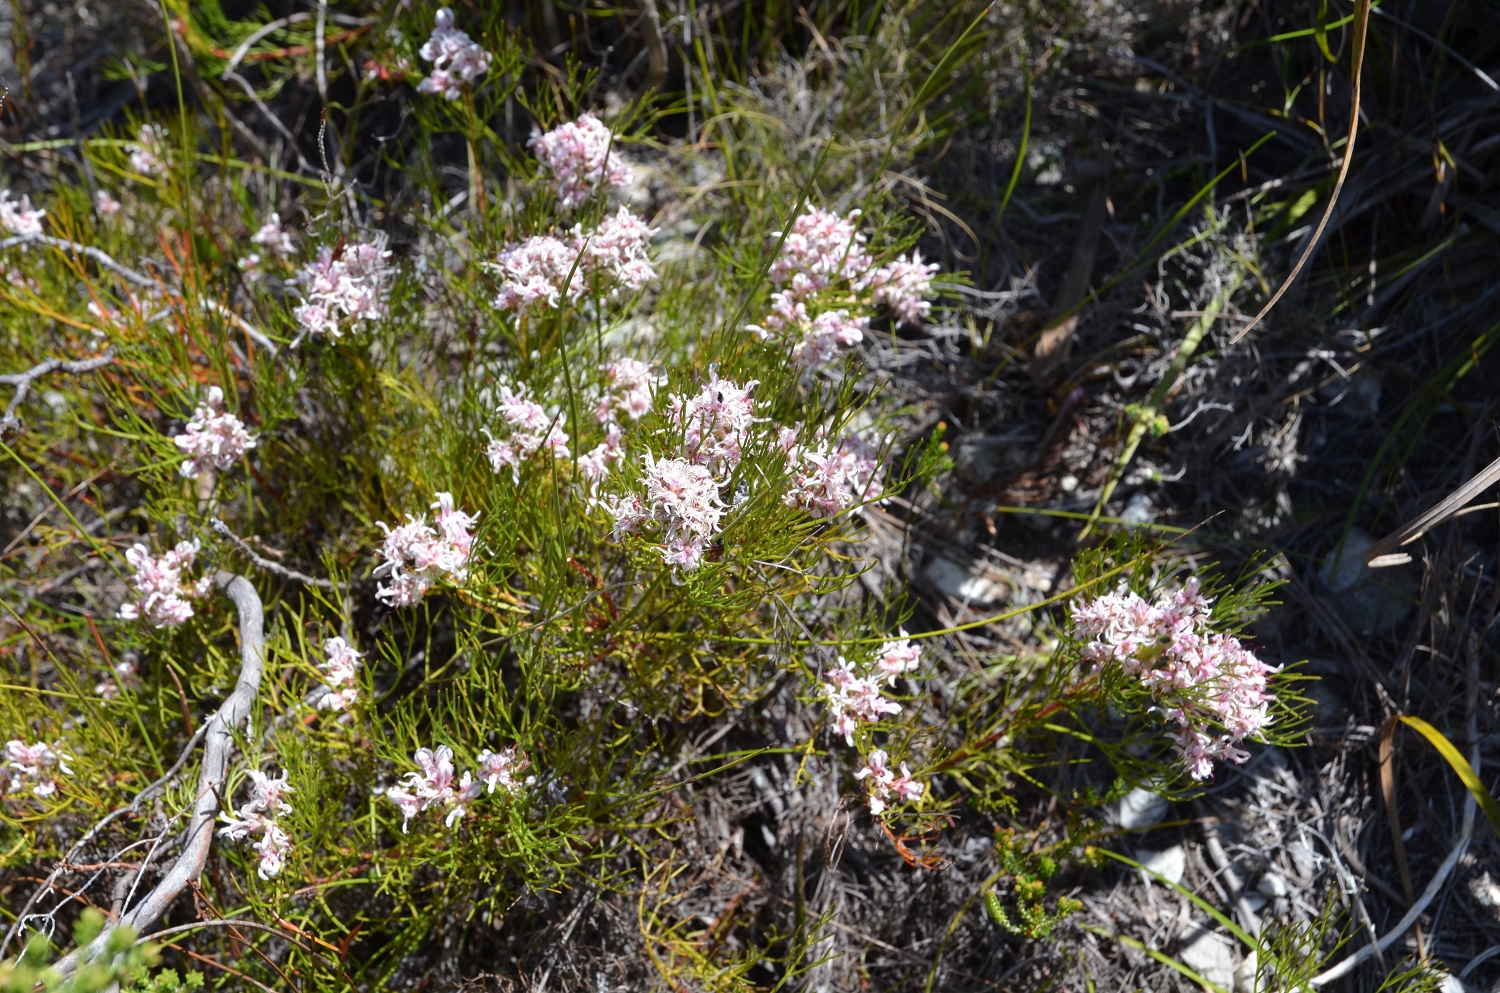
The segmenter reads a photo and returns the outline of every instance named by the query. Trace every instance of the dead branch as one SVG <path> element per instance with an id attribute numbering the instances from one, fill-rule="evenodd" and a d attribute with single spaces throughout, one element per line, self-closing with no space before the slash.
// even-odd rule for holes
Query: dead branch
<path id="1" fill-rule="evenodd" d="M 212 518 L 211 525 L 216 534 L 230 541 L 237 547 L 258 567 L 279 576 L 324 589 L 336 589 L 335 584 L 328 580 L 311 577 L 260 556 L 241 538 L 232 531 L 219 518 Z"/>
<path id="2" fill-rule="evenodd" d="M 183 839 L 183 850 L 155 888 L 121 918 L 115 927 L 128 926 L 139 932 L 157 920 L 178 896 L 200 877 L 210 851 L 214 826 L 234 744 L 234 730 L 246 720 L 257 694 L 264 665 L 264 621 L 262 601 L 252 584 L 245 577 L 221 571 L 215 575 L 214 582 L 234 603 L 239 614 L 242 667 L 234 690 L 204 728 L 204 754 L 192 817 Z M 81 955 L 85 960 L 99 953 L 114 928 L 107 929 L 86 949 L 78 949 L 58 961 L 56 967 L 64 977 L 78 966 Z"/>
<path id="3" fill-rule="evenodd" d="M 16 412 L 29 394 L 33 384 L 36 380 L 55 371 L 77 374 L 93 371 L 113 363 L 115 358 L 111 347 L 99 356 L 80 360 L 48 359 L 23 372 L 10 374 L 0 374 L 0 384 L 16 386 L 16 390 L 0 419 L 0 437 L 20 427 L 20 419 Z"/>

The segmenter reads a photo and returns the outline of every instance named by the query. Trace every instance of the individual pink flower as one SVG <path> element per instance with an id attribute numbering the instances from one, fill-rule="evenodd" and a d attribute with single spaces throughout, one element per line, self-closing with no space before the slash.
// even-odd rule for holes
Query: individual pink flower
<path id="1" fill-rule="evenodd" d="M 742 386 L 714 375 L 695 396 L 673 395 L 668 402 L 667 418 L 672 432 L 680 432 L 683 457 L 694 464 L 706 466 L 717 473 L 724 473 L 738 465 L 742 457 L 742 450 L 754 423 L 755 403 L 750 391 L 759 383 L 753 380 Z"/>
<path id="2" fill-rule="evenodd" d="M 242 840 L 259 834 L 261 839 L 251 847 L 260 855 L 258 874 L 262 879 L 274 878 L 284 867 L 286 857 L 292 847 L 291 837 L 278 825 L 277 818 L 293 810 L 285 795 L 296 791 L 288 783 L 286 770 L 278 776 L 271 776 L 254 768 L 246 770 L 250 785 L 248 801 L 233 815 L 221 812 L 220 819 L 226 823 L 220 830 L 220 835 L 231 840 Z"/>
<path id="3" fill-rule="evenodd" d="M 870 273 L 860 287 L 872 290 L 875 302 L 889 305 L 897 318 L 897 325 L 918 323 L 929 314 L 932 305 L 924 298 L 932 296 L 931 278 L 940 268 L 935 264 L 924 264 L 919 253 L 914 251 L 910 260 L 904 255 Z"/>
<path id="4" fill-rule="evenodd" d="M 193 616 L 194 612 L 189 600 L 205 594 L 211 585 L 211 578 L 206 576 L 192 584 L 183 574 L 193 563 L 200 548 L 197 539 L 184 542 L 155 559 L 144 544 L 134 544 L 126 553 L 127 562 L 136 571 L 133 581 L 140 600 L 120 605 L 117 616 L 126 620 L 145 619 L 158 628 L 178 626 Z"/>
<path id="5" fill-rule="evenodd" d="M 286 856 L 291 852 L 292 844 L 290 836 L 274 822 L 267 822 L 263 827 L 262 838 L 251 847 L 260 855 L 257 871 L 257 875 L 264 880 L 272 879 L 281 872 L 285 865 Z"/>
<path id="6" fill-rule="evenodd" d="M 258 444 L 235 415 L 223 409 L 224 393 L 217 385 L 208 389 L 205 402 L 199 405 L 183 431 L 172 440 L 188 457 L 180 467 L 180 474 L 187 478 L 197 478 L 214 468 L 227 469 Z"/>
<path id="7" fill-rule="evenodd" d="M 448 101 L 460 97 L 462 85 L 468 84 L 488 71 L 492 58 L 491 53 L 472 40 L 466 32 L 455 29 L 452 9 L 444 7 L 436 13 L 434 32 L 419 50 L 419 57 L 434 64 L 434 71 L 418 85 L 418 90 L 444 96 Z"/>
<path id="8" fill-rule="evenodd" d="M 28 196 L 23 194 L 16 200 L 12 201 L 10 191 L 0 191 L 0 226 L 13 234 L 29 237 L 38 236 L 43 233 L 42 219 L 47 211 L 39 208 L 32 208 Z"/>
<path id="9" fill-rule="evenodd" d="M 102 219 L 111 219 L 117 216 L 122 208 L 121 202 L 114 198 L 106 191 L 101 188 L 95 191 L 95 210 Z"/>
<path id="10" fill-rule="evenodd" d="M 901 774 L 898 778 L 888 767 L 888 755 L 882 750 L 876 749 L 870 753 L 863 768 L 854 773 L 857 780 L 867 780 L 868 802 L 871 813 L 877 816 L 883 813 L 888 807 L 893 796 L 897 802 L 909 802 L 919 798 L 924 789 L 924 785 L 913 780 L 906 762 L 900 764 Z"/>
<path id="11" fill-rule="evenodd" d="M 538 404 L 528 398 L 525 386 L 517 393 L 503 384 L 497 410 L 503 421 L 505 434 L 498 439 L 485 428 L 489 443 L 485 451 L 494 472 L 498 473 L 505 467 L 510 467 L 514 482 L 520 483 L 520 464 L 540 452 L 547 451 L 555 458 L 570 458 L 569 435 L 560 427 L 561 416 L 549 414 Z"/>
<path id="12" fill-rule="evenodd" d="M 611 465 L 622 460 L 624 456 L 621 429 L 615 424 L 611 423 L 606 426 L 606 440 L 587 453 L 578 457 L 578 470 L 583 479 L 592 485 L 597 484 L 608 476 Z"/>
<path id="13" fill-rule="evenodd" d="M 566 123 L 544 134 L 533 134 L 528 145 L 534 149 L 543 168 L 550 175 L 561 206 L 569 210 L 587 202 L 601 183 L 613 187 L 625 186 L 632 181 L 632 173 L 612 147 L 611 129 L 587 111 L 574 122 Z"/>
<path id="14" fill-rule="evenodd" d="M 472 529 L 477 517 L 456 509 L 450 493 L 438 493 L 430 509 L 438 511 L 434 527 L 427 524 L 424 515 L 414 518 L 408 515 L 407 523 L 393 528 L 382 522 L 376 522 L 387 534 L 382 548 L 383 562 L 373 571 L 376 577 L 390 577 L 391 585 L 378 587 L 376 597 L 395 607 L 409 606 L 421 600 L 430 588 L 445 575 L 460 584 L 468 579 L 467 564 L 473 549 Z"/>
<path id="15" fill-rule="evenodd" d="M 113 666 L 108 675 L 96 685 L 95 692 L 106 700 L 114 700 L 121 691 L 137 692 L 144 687 L 139 674 L 139 659 L 133 652 L 127 652 L 121 661 Z"/>

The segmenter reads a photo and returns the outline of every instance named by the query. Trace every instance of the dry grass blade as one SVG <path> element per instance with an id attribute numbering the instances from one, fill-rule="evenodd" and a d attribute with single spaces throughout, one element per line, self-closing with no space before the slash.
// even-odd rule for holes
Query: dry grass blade
<path id="1" fill-rule="evenodd" d="M 1420 516 L 1370 547 L 1365 554 L 1365 564 L 1372 569 L 1403 564 L 1412 560 L 1408 553 L 1393 551 L 1417 540 L 1425 533 L 1456 514 L 1500 478 L 1500 459 L 1498 459 Z"/>
<path id="2" fill-rule="evenodd" d="M 1393 737 L 1398 718 L 1394 716 L 1386 721 L 1382 728 L 1379 746 L 1379 771 L 1381 788 L 1394 852 L 1405 898 L 1408 909 L 1413 904 L 1415 896 L 1402 834 L 1398 806 L 1395 792 L 1393 758 Z M 1420 954 L 1424 959 L 1426 954 L 1424 938 L 1419 923 L 1416 927 L 1416 937 Z"/>

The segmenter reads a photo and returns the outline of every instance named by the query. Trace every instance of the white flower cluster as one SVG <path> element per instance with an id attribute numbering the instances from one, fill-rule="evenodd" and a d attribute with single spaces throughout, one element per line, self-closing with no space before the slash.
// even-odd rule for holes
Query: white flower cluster
<path id="1" fill-rule="evenodd" d="M 580 474 L 597 492 L 597 484 L 607 478 L 611 465 L 624 459 L 623 433 L 619 425 L 611 422 L 606 425 L 605 440 L 587 453 L 579 456 L 577 465 Z"/>
<path id="2" fill-rule="evenodd" d="M 382 549 L 384 560 L 373 572 L 378 577 L 390 576 L 391 585 L 378 587 L 376 596 L 393 607 L 409 606 L 420 601 L 433 584 L 445 575 L 460 583 L 468 578 L 467 564 L 473 549 L 472 526 L 477 518 L 456 509 L 451 493 L 439 492 L 430 508 L 438 512 L 435 519 L 436 530 L 425 522 L 425 514 L 414 518 L 407 514 L 407 523 L 392 529 L 383 522 L 377 522 L 387 535 Z"/>
<path id="3" fill-rule="evenodd" d="M 515 393 L 507 386 L 501 385 L 498 409 L 507 431 L 505 437 L 497 438 L 486 429 L 484 433 L 490 440 L 485 452 L 493 471 L 498 474 L 504 467 L 510 467 L 514 481 L 519 483 L 521 463 L 545 449 L 555 458 L 570 458 L 569 435 L 560 427 L 561 414 L 550 415 L 538 404 L 528 398 L 526 387 Z"/>
<path id="4" fill-rule="evenodd" d="M 803 509 L 815 517 L 831 518 L 857 504 L 872 499 L 883 487 L 884 471 L 878 459 L 878 452 L 855 434 L 846 435 L 836 446 L 826 443 L 819 447 L 795 445 L 796 428 L 783 428 L 782 444 L 787 449 L 787 465 L 792 477 L 791 485 L 783 499 L 787 506 Z"/>
<path id="5" fill-rule="evenodd" d="M 187 478 L 197 478 L 213 468 L 226 469 L 257 445 L 257 441 L 234 414 L 223 411 L 224 393 L 219 386 L 211 386 L 208 391 L 205 402 L 199 405 L 182 433 L 172 438 L 178 448 L 189 456 L 180 467 L 180 474 Z"/>
<path id="6" fill-rule="evenodd" d="M 467 33 L 454 27 L 454 17 L 450 8 L 444 7 L 436 12 L 434 32 L 418 52 L 421 58 L 433 64 L 433 70 L 418 86 L 418 91 L 440 95 L 451 101 L 459 98 L 462 87 L 488 71 L 492 58 L 491 53 L 472 40 Z"/>
<path id="7" fill-rule="evenodd" d="M 920 663 L 920 648 L 912 644 L 904 628 L 899 638 L 884 642 L 876 654 L 869 675 L 862 675 L 854 665 L 841 656 L 836 667 L 825 673 L 819 689 L 833 716 L 832 730 L 852 747 L 854 732 L 860 723 L 877 723 L 883 716 L 901 713 L 901 705 L 884 697 L 881 688 L 882 680 L 893 686 L 899 678 L 916 670 Z M 887 809 L 893 796 L 898 803 L 917 799 L 924 790 L 923 784 L 914 781 L 905 762 L 900 764 L 901 776 L 897 776 L 887 768 L 888 757 L 884 751 L 877 749 L 870 753 L 863 768 L 855 774 L 856 779 L 868 779 L 868 802 L 872 814 L 879 815 Z"/>
<path id="8" fill-rule="evenodd" d="M 13 794 L 29 787 L 32 794 L 40 799 L 55 795 L 57 788 L 56 772 L 72 776 L 72 771 L 67 764 L 70 757 L 41 742 L 28 745 L 18 739 L 12 739 L 5 745 L 5 755 L 10 779 L 3 792 Z"/>
<path id="9" fill-rule="evenodd" d="M 544 170 L 550 174 L 561 206 L 570 209 L 586 203 L 602 182 L 612 187 L 620 187 L 632 182 L 632 172 L 613 149 L 611 129 L 591 113 L 584 113 L 574 122 L 569 122 L 543 134 L 533 133 L 528 145 L 533 148 Z"/>
<path id="10" fill-rule="evenodd" d="M 371 241 L 345 244 L 340 252 L 326 246 L 321 250 L 318 261 L 305 265 L 298 279 L 306 303 L 293 310 L 303 335 L 326 334 L 336 338 L 343 336 L 345 323 L 380 319 L 386 312 L 386 287 L 392 268 L 387 261 L 392 253 L 385 248 L 385 237 L 382 233 Z"/>
<path id="11" fill-rule="evenodd" d="M 125 148 L 128 154 L 131 169 L 143 176 L 154 176 L 166 168 L 166 141 L 168 134 L 162 126 L 156 124 L 148 123 L 141 126 L 137 133 L 136 141 L 127 144 Z"/>
<path id="12" fill-rule="evenodd" d="M 743 448 L 754 422 L 754 401 L 749 391 L 758 383 L 754 380 L 742 387 L 731 381 L 719 379 L 716 374 L 695 396 L 672 395 L 668 402 L 668 431 L 674 442 L 680 442 L 680 457 L 655 457 L 649 453 L 644 457 L 645 498 L 629 493 L 610 508 L 614 518 L 614 537 L 655 525 L 663 532 L 659 551 L 666 564 L 689 571 L 697 570 L 708 545 L 719 531 L 725 507 L 718 492 L 730 473 L 741 461 Z"/>
<path id="13" fill-rule="evenodd" d="M 356 673 L 361 663 L 362 654 L 354 649 L 341 636 L 325 640 L 324 647 L 326 661 L 318 666 L 325 672 L 327 693 L 318 700 L 318 709 L 334 709 L 346 711 L 359 699 Z"/>
<path id="14" fill-rule="evenodd" d="M 257 834 L 261 838 L 252 846 L 260 858 L 257 874 L 263 879 L 270 879 L 279 874 L 292 847 L 291 838 L 277 822 L 278 816 L 291 812 L 292 808 L 284 796 L 295 791 L 288 783 L 286 770 L 278 777 L 272 777 L 256 769 L 248 769 L 251 786 L 248 802 L 239 808 L 237 817 L 225 812 L 219 817 L 227 823 L 219 832 L 221 836 L 234 840 L 242 840 Z"/>
<path id="15" fill-rule="evenodd" d="M 931 277 L 939 267 L 923 263 L 916 252 L 909 261 L 905 254 L 884 266 L 876 267 L 857 226 L 860 211 L 854 209 L 845 217 L 813 207 L 794 220 L 768 273 L 776 287 L 764 325 L 746 326 L 762 340 L 787 332 L 800 332 L 800 340 L 793 346 L 792 357 L 797 364 L 814 369 L 829 365 L 862 340 L 869 319 L 840 308 L 813 314 L 819 292 L 844 282 L 851 293 L 869 293 L 874 303 L 890 306 L 899 324 L 918 321 L 930 313 Z"/>
<path id="16" fill-rule="evenodd" d="M 525 784 L 514 779 L 529 764 L 517 747 L 513 745 L 496 752 L 483 750 L 477 758 L 480 771 L 477 780 L 469 770 L 456 777 L 452 748 L 440 745 L 437 749 L 419 748 L 413 757 L 420 770 L 407 773 L 402 784 L 388 788 L 385 795 L 401 809 L 403 817 L 402 830 L 406 834 L 410 820 L 431 808 L 447 808 L 444 824 L 451 830 L 466 815 L 468 802 L 479 796 L 482 786 L 492 795 L 498 788 L 503 794 L 516 795 Z"/>
<path id="17" fill-rule="evenodd" d="M 594 278 L 602 279 L 610 288 L 611 295 L 639 289 L 656 275 L 646 250 L 655 230 L 622 205 L 616 215 L 606 218 L 590 233 L 575 225 L 568 242 L 551 235 L 537 235 L 504 248 L 489 267 L 502 278 L 495 302 L 497 308 L 523 314 L 539 308 L 558 308 L 564 300 L 576 301 L 586 292 Z"/>
<path id="18" fill-rule="evenodd" d="M 29 197 L 23 193 L 17 200 L 12 200 L 10 190 L 0 191 L 0 226 L 13 234 L 29 237 L 41 235 L 43 231 L 41 223 L 46 211 L 39 208 L 32 208 Z"/>
<path id="19" fill-rule="evenodd" d="M 262 247 L 274 256 L 283 257 L 292 255 L 296 250 L 291 231 L 284 227 L 278 212 L 272 212 L 267 220 L 251 238 L 251 242 Z"/>
<path id="20" fill-rule="evenodd" d="M 117 617 L 128 620 L 145 619 L 158 628 L 178 626 L 193 616 L 194 612 L 188 600 L 205 594 L 211 586 L 212 579 L 205 575 L 195 583 L 188 581 L 183 574 L 193 563 L 200 548 L 199 541 L 182 541 L 158 559 L 152 556 L 146 545 L 137 543 L 126 552 L 126 560 L 135 569 L 134 584 L 140 596 L 139 601 L 122 603 L 118 611 Z"/>

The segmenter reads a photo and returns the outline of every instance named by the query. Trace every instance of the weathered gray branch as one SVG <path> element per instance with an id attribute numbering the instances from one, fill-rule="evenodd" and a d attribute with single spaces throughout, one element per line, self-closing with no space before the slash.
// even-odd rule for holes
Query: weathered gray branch
<path id="1" fill-rule="evenodd" d="M 247 720 L 260 686 L 265 656 L 263 604 L 257 592 L 245 577 L 220 571 L 213 580 L 235 605 L 239 615 L 242 667 L 235 688 L 204 728 L 204 752 L 192 817 L 182 840 L 181 853 L 155 888 L 131 909 L 127 910 L 115 927 L 128 926 L 139 932 L 155 922 L 201 874 L 208 856 L 234 744 L 234 730 Z M 107 929 L 86 949 L 76 950 L 56 963 L 59 971 L 65 975 L 103 949 L 112 928 Z"/>
<path id="2" fill-rule="evenodd" d="M 0 418 L 0 437 L 17 428 L 21 421 L 16 412 L 29 394 L 33 384 L 36 380 L 55 371 L 79 374 L 96 370 L 112 363 L 115 358 L 112 347 L 100 355 L 92 358 L 79 360 L 52 359 L 46 360 L 23 372 L 0 375 L 0 384 L 16 386 L 16 390 Z"/>
<path id="3" fill-rule="evenodd" d="M 214 531 L 234 544 L 258 567 L 279 576 L 324 589 L 336 589 L 335 585 L 330 580 L 314 578 L 288 568 L 261 556 L 252 549 L 249 544 L 237 535 L 223 522 L 216 517 L 211 520 L 211 525 Z"/>

